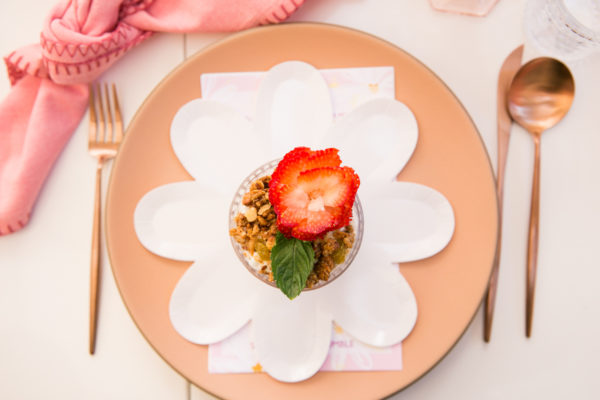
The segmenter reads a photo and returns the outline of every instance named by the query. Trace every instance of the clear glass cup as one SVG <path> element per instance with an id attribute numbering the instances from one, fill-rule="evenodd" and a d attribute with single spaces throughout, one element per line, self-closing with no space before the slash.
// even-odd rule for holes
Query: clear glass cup
<path id="1" fill-rule="evenodd" d="M 600 0 L 529 0 L 526 5 L 524 17 L 524 29 L 527 41 L 537 49 L 541 54 L 568 61 L 581 59 L 600 50 Z"/>
<path id="2" fill-rule="evenodd" d="M 476 16 L 484 16 L 488 14 L 497 2 L 499 0 L 429 0 L 432 7 L 437 10 L 454 13 Z"/>
<path id="3" fill-rule="evenodd" d="M 306 288 L 302 291 L 314 290 L 324 286 L 339 277 L 351 264 L 359 250 L 362 242 L 364 227 L 364 223 L 362 207 L 357 194 L 353 207 L 353 217 L 351 223 L 355 232 L 355 240 L 343 263 L 336 266 L 331 272 L 328 281 L 320 281 L 310 288 Z M 242 199 L 245 193 L 248 192 L 251 183 L 257 179 L 266 175 L 271 175 L 281 159 L 277 159 L 261 166 L 246 177 L 239 187 L 235 194 L 230 207 L 229 216 L 229 230 L 236 227 L 235 218 L 239 212 L 245 212 L 245 207 L 242 203 Z M 253 260 L 236 240 L 230 236 L 230 241 L 237 256 L 241 262 L 255 277 L 271 286 L 276 287 L 276 283 L 268 280 L 268 275 L 264 274 L 259 271 L 261 264 Z"/>

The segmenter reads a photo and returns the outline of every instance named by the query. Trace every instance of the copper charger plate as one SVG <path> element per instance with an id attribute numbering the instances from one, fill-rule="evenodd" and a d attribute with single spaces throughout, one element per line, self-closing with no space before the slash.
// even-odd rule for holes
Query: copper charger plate
<path id="1" fill-rule="evenodd" d="M 498 216 L 494 177 L 485 148 L 477 130 L 465 109 L 445 84 L 430 70 L 409 54 L 389 43 L 359 31 L 325 24 L 294 23 L 257 28 L 232 35 L 192 56 L 165 78 L 147 98 L 130 124 L 113 168 L 107 199 L 107 242 L 113 273 L 123 300 L 138 328 L 158 354 L 179 373 L 199 387 L 217 396 L 230 399 L 322 399 L 383 398 L 407 387 L 436 365 L 450 350 L 465 331 L 476 312 L 487 287 L 497 240 Z M 415 114 L 419 128 L 419 138 L 415 153 L 399 176 L 400 180 L 421 183 L 442 192 L 454 208 L 456 227 L 452 240 L 442 252 L 426 260 L 401 264 L 401 270 L 415 293 L 419 309 L 418 320 L 413 331 L 403 343 L 403 370 L 390 372 L 320 372 L 306 381 L 291 384 L 278 382 L 266 374 L 209 374 L 207 368 L 208 347 L 189 343 L 173 329 L 168 316 L 169 299 L 176 284 L 190 264 L 162 258 L 147 251 L 138 241 L 133 226 L 134 209 L 142 196 L 152 189 L 163 184 L 191 179 L 173 153 L 169 138 L 170 123 L 177 110 L 188 101 L 201 97 L 200 74 L 208 72 L 262 71 L 286 60 L 301 60 L 320 68 L 394 66 L 395 72 L 396 98 L 406 104 Z"/>

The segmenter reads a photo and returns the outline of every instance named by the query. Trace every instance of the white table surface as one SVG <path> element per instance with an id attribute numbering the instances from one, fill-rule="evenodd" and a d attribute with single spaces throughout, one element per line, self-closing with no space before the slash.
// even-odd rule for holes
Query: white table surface
<path id="1" fill-rule="evenodd" d="M 506 178 L 502 260 L 492 341 L 488 345 L 482 341 L 483 317 L 481 310 L 454 349 L 430 373 L 392 399 L 525 399 L 600 398 L 598 359 L 600 355 L 600 258 L 597 254 L 600 237 L 600 56 L 570 66 L 576 79 L 577 93 L 571 112 L 556 128 L 544 135 L 542 147 L 541 232 L 533 338 L 525 339 L 525 258 L 534 144 L 520 127 L 513 128 Z M 89 266 L 95 162 L 87 153 L 87 119 L 83 121 L 61 155 L 43 189 L 29 225 L 18 233 L 0 238 L 0 399 L 209 399 L 213 398 L 187 382 L 162 360 L 139 333 L 123 305 L 106 258 L 102 261 L 101 298 L 96 356 L 88 355 L 88 306 Z M 479 130 L 495 165 L 496 156 L 496 84 L 499 67 L 507 54 L 523 41 L 522 22 L 524 0 L 501 0 L 485 19 L 434 12 L 426 0 L 308 0 L 290 21 L 320 21 L 359 29 L 390 41 L 420 59 L 445 81 L 467 108 Z M 137 47 L 106 73 L 102 80 L 118 84 L 124 117 L 128 122 L 153 87 L 188 56 L 228 34 L 158 34 Z M 0 54 L 5 55 L 17 47 L 38 41 L 41 24 L 55 0 L 7 0 L 0 2 Z M 10 88 L 5 74 L 0 74 L 0 95 L 4 96 Z M 526 57 L 536 53 L 528 47 Z"/>

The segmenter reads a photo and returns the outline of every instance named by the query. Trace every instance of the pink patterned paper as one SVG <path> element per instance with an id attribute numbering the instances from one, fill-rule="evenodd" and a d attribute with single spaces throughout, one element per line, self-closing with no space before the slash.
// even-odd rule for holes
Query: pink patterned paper
<path id="1" fill-rule="evenodd" d="M 382 97 L 393 99 L 395 95 L 394 74 L 393 67 L 370 67 L 362 68 L 324 69 L 320 70 L 330 89 L 333 103 L 334 117 L 340 117 L 360 104 L 373 99 Z M 202 98 L 213 100 L 229 105 L 248 118 L 252 119 L 256 95 L 265 72 L 237 72 L 235 73 L 209 73 L 201 75 Z"/>
<path id="2" fill-rule="evenodd" d="M 357 106 L 367 101 L 380 97 L 394 99 L 395 93 L 394 72 L 393 67 L 377 67 L 333 69 L 320 70 L 330 89 L 333 105 L 334 118 L 339 118 Z M 402 370 L 402 348 L 401 344 L 385 348 L 372 347 L 355 340 L 343 331 L 343 328 L 334 324 L 329 354 L 320 370 L 325 371 Z M 255 104 L 254 100 L 265 72 L 236 72 L 234 73 L 208 73 L 201 76 L 202 97 L 229 105 L 251 120 Z M 235 334 L 223 341 L 209 346 L 208 367 L 210 373 L 242 373 L 261 372 L 262 368 L 258 362 L 250 335 L 249 324 Z"/>

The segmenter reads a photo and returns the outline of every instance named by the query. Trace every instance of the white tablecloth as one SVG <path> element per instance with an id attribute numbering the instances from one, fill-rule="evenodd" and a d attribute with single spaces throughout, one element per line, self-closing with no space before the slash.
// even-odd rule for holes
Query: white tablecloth
<path id="1" fill-rule="evenodd" d="M 544 135 L 542 147 L 541 232 L 533 338 L 525 339 L 525 260 L 533 154 L 533 142 L 519 126 L 513 129 L 506 176 L 503 251 L 492 342 L 487 344 L 482 341 L 483 312 L 479 312 L 460 341 L 444 360 L 422 379 L 392 398 L 397 399 L 525 399 L 600 398 L 597 358 L 600 354 L 600 274 L 598 248 L 600 219 L 600 56 L 571 66 L 578 90 L 571 112 L 556 128 Z M 137 330 L 121 301 L 104 252 L 97 351 L 93 358 L 87 354 L 89 266 L 95 162 L 87 153 L 87 120 L 83 121 L 63 152 L 43 190 L 29 225 L 19 232 L 0 239 L 0 399 L 207 399 L 212 397 L 190 385 L 155 353 Z M 332 23 L 359 29 L 386 39 L 417 57 L 442 78 L 464 104 L 479 129 L 492 160 L 496 161 L 496 86 L 498 70 L 505 56 L 523 40 L 522 26 L 523 0 L 501 0 L 488 16 L 481 18 L 435 12 L 426 0 L 308 0 L 290 20 Z M 118 84 L 124 117 L 128 122 L 153 87 L 185 58 L 227 34 L 158 34 L 139 46 L 107 72 L 102 80 Z M 0 54 L 6 55 L 15 48 L 38 40 L 42 21 L 55 0 L 12 0 L 0 2 Z M 0 95 L 5 96 L 10 86 L 4 73 L 0 78 Z M 526 58 L 536 53 L 527 48 Z"/>

